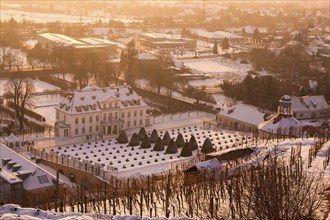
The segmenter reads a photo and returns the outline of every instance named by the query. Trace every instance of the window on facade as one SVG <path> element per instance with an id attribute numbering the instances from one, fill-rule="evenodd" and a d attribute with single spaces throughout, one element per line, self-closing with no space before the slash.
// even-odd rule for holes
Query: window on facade
<path id="1" fill-rule="evenodd" d="M 136 126 L 136 120 L 134 120 L 133 124 L 134 122 L 134 126 Z"/>
<path id="2" fill-rule="evenodd" d="M 109 103 L 109 108 L 112 108 L 112 103 Z"/>
<path id="3" fill-rule="evenodd" d="M 75 134 L 78 134 L 78 128 L 75 129 Z"/>
<path id="4" fill-rule="evenodd" d="M 125 117 L 125 113 L 123 112 L 122 111 L 121 118 L 124 118 Z"/>
<path id="5" fill-rule="evenodd" d="M 99 119 L 99 116 L 96 116 L 96 120 L 98 123 Z"/>
<path id="6" fill-rule="evenodd" d="M 142 125 L 142 118 L 140 121 L 140 125 Z"/>
<path id="7" fill-rule="evenodd" d="M 82 128 L 82 132 L 84 135 L 85 131 L 85 127 Z"/>
<path id="8" fill-rule="evenodd" d="M 127 117 L 130 117 L 130 113 L 132 112 L 128 111 L 127 113 Z"/>
<path id="9" fill-rule="evenodd" d="M 60 112 L 56 111 L 56 119 L 59 119 L 59 113 Z"/>
<path id="10" fill-rule="evenodd" d="M 99 130 L 99 126 L 95 126 L 97 127 L 95 129 L 97 133 Z"/>
<path id="11" fill-rule="evenodd" d="M 40 175 L 42 176 L 37 176 L 37 178 L 40 184 L 50 183 L 49 182 L 47 175 Z"/>
<path id="12" fill-rule="evenodd" d="M 78 124 L 79 123 L 79 119 L 77 118 L 75 118 L 75 124 Z"/>
<path id="13" fill-rule="evenodd" d="M 113 134 L 117 134 L 118 132 L 118 126 L 116 125 L 114 125 L 113 130 Z"/>
<path id="14" fill-rule="evenodd" d="M 118 112 L 115 112 L 115 117 L 113 118 L 118 119 Z"/>
<path id="15" fill-rule="evenodd" d="M 130 121 L 127 121 L 127 127 L 130 127 Z"/>
<path id="16" fill-rule="evenodd" d="M 92 132 L 92 127 L 89 127 L 89 132 Z"/>
<path id="17" fill-rule="evenodd" d="M 103 114 L 103 119 L 105 122 L 106 118 L 106 114 Z"/>
<path id="18" fill-rule="evenodd" d="M 143 114 L 143 110 L 140 110 L 140 116 L 144 115 Z"/>
<path id="19" fill-rule="evenodd" d="M 92 122 L 93 121 L 93 117 L 91 115 L 89 118 L 89 122 Z"/>
<path id="20" fill-rule="evenodd" d="M 112 113 L 109 113 L 109 118 L 111 121 L 112 117 Z"/>
<path id="21" fill-rule="evenodd" d="M 134 111 L 134 116 L 137 116 L 137 111 Z"/>
<path id="22" fill-rule="evenodd" d="M 82 117 L 82 123 L 85 123 L 85 117 Z"/>
<path id="23" fill-rule="evenodd" d="M 64 115 L 64 123 L 66 123 L 66 115 Z"/>
<path id="24" fill-rule="evenodd" d="M 64 137 L 67 137 L 68 135 L 68 129 L 64 129 Z"/>
<path id="25" fill-rule="evenodd" d="M 118 102 L 116 102 L 115 105 L 116 109 L 118 106 Z"/>

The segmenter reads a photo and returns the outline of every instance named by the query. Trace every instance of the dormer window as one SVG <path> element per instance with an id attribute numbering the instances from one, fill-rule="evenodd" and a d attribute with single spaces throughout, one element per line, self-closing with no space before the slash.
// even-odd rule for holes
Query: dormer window
<path id="1" fill-rule="evenodd" d="M 96 96 L 92 96 L 92 99 L 95 100 L 96 98 Z"/>
<path id="2" fill-rule="evenodd" d="M 81 101 L 84 101 L 84 97 L 80 97 Z"/>

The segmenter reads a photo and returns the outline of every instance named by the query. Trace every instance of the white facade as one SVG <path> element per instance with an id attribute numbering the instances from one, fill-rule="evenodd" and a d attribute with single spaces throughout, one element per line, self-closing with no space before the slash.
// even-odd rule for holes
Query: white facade
<path id="1" fill-rule="evenodd" d="M 328 118 L 330 115 L 330 106 L 328 105 L 326 100 L 323 95 L 319 95 L 317 96 L 307 96 L 297 97 L 293 96 L 292 99 L 293 103 L 292 104 L 293 115 L 299 120 L 307 119 L 311 119 Z"/>
<path id="2" fill-rule="evenodd" d="M 146 113 L 148 105 L 129 87 L 125 86 L 111 87 L 101 88 L 88 86 L 79 91 L 75 91 L 72 95 L 63 100 L 56 108 L 56 121 L 55 125 L 56 131 L 56 135 L 60 137 L 72 137 L 95 134 L 111 135 L 115 136 L 118 135 L 120 130 L 142 127 L 151 124 L 151 119 Z"/>

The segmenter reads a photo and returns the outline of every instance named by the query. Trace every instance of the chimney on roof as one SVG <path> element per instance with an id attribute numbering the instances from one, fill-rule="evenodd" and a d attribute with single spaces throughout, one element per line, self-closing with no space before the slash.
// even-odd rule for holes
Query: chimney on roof
<path id="1" fill-rule="evenodd" d="M 12 160 L 9 158 L 3 158 L 2 161 L 2 166 L 4 166 L 10 161 Z"/>

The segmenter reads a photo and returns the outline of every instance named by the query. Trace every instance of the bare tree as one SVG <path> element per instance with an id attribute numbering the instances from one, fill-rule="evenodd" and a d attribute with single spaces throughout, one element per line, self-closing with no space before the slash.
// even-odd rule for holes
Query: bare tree
<path id="1" fill-rule="evenodd" d="M 24 65 L 24 60 L 26 56 L 26 55 L 23 51 L 19 49 L 16 49 L 12 51 L 12 53 L 14 60 L 13 59 L 14 63 L 15 68 L 16 66 L 17 71 L 21 71 L 23 69 Z"/>
<path id="2" fill-rule="evenodd" d="M 15 108 L 16 116 L 19 121 L 20 125 L 20 129 L 24 129 L 24 124 L 23 124 L 25 112 L 26 107 L 33 105 L 34 99 L 33 93 L 35 92 L 35 88 L 33 80 L 29 78 L 22 76 L 18 76 L 15 75 L 5 84 L 4 88 L 5 94 L 8 98 L 13 100 Z"/>

